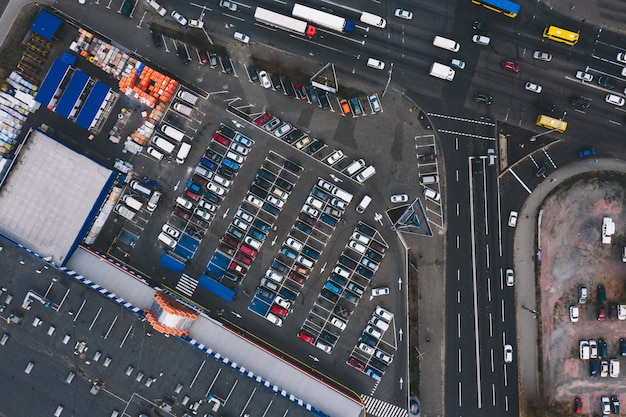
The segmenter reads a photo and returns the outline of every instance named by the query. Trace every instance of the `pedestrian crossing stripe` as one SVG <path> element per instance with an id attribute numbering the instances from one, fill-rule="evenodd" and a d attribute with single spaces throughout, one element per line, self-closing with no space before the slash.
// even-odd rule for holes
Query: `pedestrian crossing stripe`
<path id="1" fill-rule="evenodd" d="M 366 409 L 367 414 L 377 417 L 408 417 L 408 413 L 407 409 L 398 406 L 375 398 L 367 395 L 360 395 L 363 401 Z"/>

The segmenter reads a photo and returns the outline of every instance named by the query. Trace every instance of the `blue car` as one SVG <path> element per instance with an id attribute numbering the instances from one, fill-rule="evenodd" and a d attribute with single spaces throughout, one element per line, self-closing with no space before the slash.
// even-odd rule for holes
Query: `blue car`
<path id="1" fill-rule="evenodd" d="M 578 152 L 578 156 L 581 158 L 585 158 L 590 156 L 594 156 L 596 153 L 595 148 L 592 147 L 592 148 L 583 149 Z"/>
<path id="2" fill-rule="evenodd" d="M 327 281 L 324 287 L 325 288 L 335 293 L 335 294 L 339 294 L 341 291 L 341 290 L 337 285 L 330 281 Z"/>
<path id="3" fill-rule="evenodd" d="M 214 172 L 217 168 L 217 164 L 215 162 L 211 161 L 205 157 L 202 157 L 200 160 L 200 164 L 209 169 Z"/>
<path id="4" fill-rule="evenodd" d="M 236 171 L 237 170 L 240 168 L 240 165 L 234 161 L 230 160 L 232 159 L 224 158 L 222 162 L 223 164 L 224 165 L 229 168 Z"/>
<path id="5" fill-rule="evenodd" d="M 191 190 L 196 193 L 201 193 L 201 187 L 191 181 L 188 181 L 187 186 L 187 188 Z"/>
<path id="6" fill-rule="evenodd" d="M 314 103 L 318 101 L 318 98 L 313 85 L 310 85 L 306 87 L 311 103 Z"/>

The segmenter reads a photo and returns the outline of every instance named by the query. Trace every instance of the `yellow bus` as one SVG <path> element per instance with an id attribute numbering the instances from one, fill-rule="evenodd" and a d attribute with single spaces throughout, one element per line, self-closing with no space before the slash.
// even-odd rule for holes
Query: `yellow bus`
<path id="1" fill-rule="evenodd" d="M 560 132 L 564 132 L 566 130 L 568 123 L 562 120 L 551 117 L 545 115 L 541 115 L 537 118 L 536 125 L 544 127 L 552 130 L 556 130 Z"/>
<path id="2" fill-rule="evenodd" d="M 579 34 L 575 32 L 570 31 L 554 26 L 549 26 L 544 29 L 543 36 L 544 37 L 555 41 L 564 43 L 571 46 L 575 45 L 579 39 Z"/>

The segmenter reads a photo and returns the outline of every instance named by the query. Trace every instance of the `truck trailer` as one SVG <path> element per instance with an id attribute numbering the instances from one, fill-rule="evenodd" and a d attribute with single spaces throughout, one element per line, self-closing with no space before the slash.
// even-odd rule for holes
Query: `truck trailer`
<path id="1" fill-rule="evenodd" d="M 430 69 L 430 74 L 431 76 L 450 81 L 454 80 L 455 72 L 451 67 L 435 62 L 434 62 Z"/>
<path id="2" fill-rule="evenodd" d="M 355 26 L 354 22 L 350 21 L 338 16 L 315 9 L 296 3 L 293 8 L 292 13 L 293 16 L 316 24 L 319 26 L 340 32 L 352 32 Z"/>
<path id="3" fill-rule="evenodd" d="M 313 39 L 316 35 L 317 30 L 316 30 L 315 26 L 309 24 L 305 21 L 300 20 L 274 12 L 270 10 L 259 7 L 257 7 L 254 16 L 255 20 L 273 27 L 291 32 L 296 34 L 305 36 L 310 39 Z"/>

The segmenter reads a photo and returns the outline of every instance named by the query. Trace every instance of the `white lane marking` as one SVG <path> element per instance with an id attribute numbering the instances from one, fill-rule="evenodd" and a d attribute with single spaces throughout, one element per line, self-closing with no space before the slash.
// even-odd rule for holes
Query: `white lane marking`
<path id="1" fill-rule="evenodd" d="M 490 303 L 492 299 L 491 294 L 491 278 L 488 278 L 488 299 Z"/>
<path id="2" fill-rule="evenodd" d="M 501 203 L 501 199 L 499 191 L 499 178 L 498 176 L 496 177 L 497 181 L 497 199 L 498 221 L 498 238 L 499 250 L 499 254 L 501 257 L 503 253 L 502 244 L 502 224 Z"/>
<path id="3" fill-rule="evenodd" d="M 460 304 L 461 302 L 461 293 L 459 289 L 457 292 L 457 303 Z"/>
<path id="4" fill-rule="evenodd" d="M 503 324 L 505 321 L 505 310 L 504 299 L 502 299 L 501 301 L 502 319 Z"/>
<path id="5" fill-rule="evenodd" d="M 458 372 L 461 373 L 462 371 L 462 364 L 461 353 L 461 349 L 458 349 Z"/>
<path id="6" fill-rule="evenodd" d="M 496 404 L 496 399 L 495 384 L 492 384 L 492 405 L 495 406 Z"/>
<path id="7" fill-rule="evenodd" d="M 457 313 L 457 327 L 458 337 L 461 338 L 461 317 L 460 313 Z"/>
<path id="8" fill-rule="evenodd" d="M 490 261 L 489 250 L 489 246 L 487 243 L 486 248 L 486 267 L 489 268 L 490 266 Z"/>
<path id="9" fill-rule="evenodd" d="M 490 337 L 493 337 L 493 330 L 492 319 L 492 315 L 493 314 L 489 313 L 489 333 Z"/>
<path id="10" fill-rule="evenodd" d="M 463 406 L 462 405 L 462 386 L 460 381 L 458 384 L 458 395 L 459 407 Z"/>
<path id="11" fill-rule="evenodd" d="M 494 373 L 494 352 L 492 347 L 490 350 L 490 362 L 491 372 Z"/>
<path id="12" fill-rule="evenodd" d="M 514 170 L 511 169 L 509 172 L 513 175 L 529 194 L 531 193 L 531 191 L 523 182 L 517 175 Z"/>
<path id="13" fill-rule="evenodd" d="M 505 363 L 504 368 L 504 385 L 505 387 L 508 386 L 508 382 L 507 367 Z"/>

